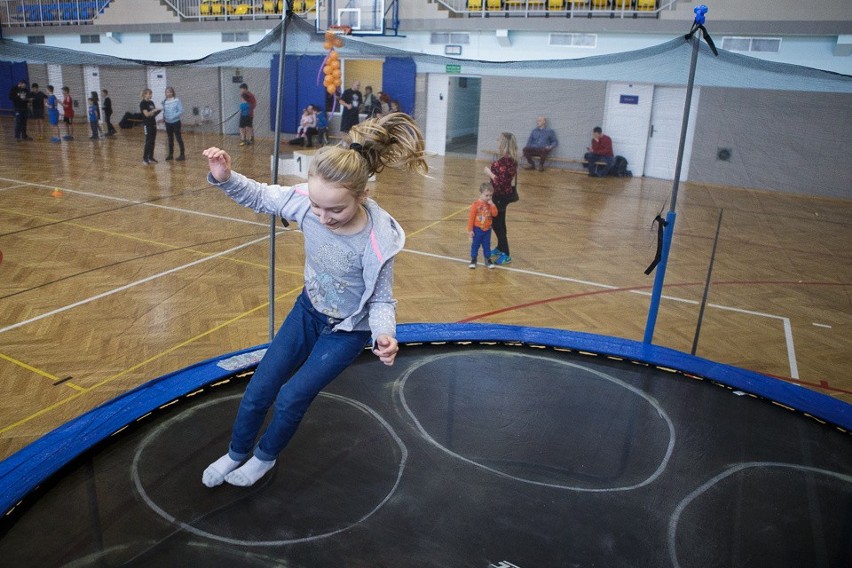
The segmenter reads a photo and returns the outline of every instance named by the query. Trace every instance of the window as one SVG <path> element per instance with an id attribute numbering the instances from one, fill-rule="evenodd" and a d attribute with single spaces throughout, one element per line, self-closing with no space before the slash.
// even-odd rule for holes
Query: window
<path id="1" fill-rule="evenodd" d="M 27 41 L 28 39 L 28 44 L 45 44 L 45 36 L 41 35 L 42 36 L 28 36 Z"/>
<path id="2" fill-rule="evenodd" d="M 549 46 L 564 46 L 577 47 L 592 48 L 596 47 L 597 39 L 597 34 L 571 33 L 551 33 L 549 37 Z"/>
<path id="3" fill-rule="evenodd" d="M 430 44 L 443 44 L 466 45 L 470 45 L 470 35 L 466 33 L 435 32 L 431 34 Z"/>
<path id="4" fill-rule="evenodd" d="M 222 43 L 235 42 L 249 42 L 249 36 L 248 32 L 222 32 Z"/>
<path id="5" fill-rule="evenodd" d="M 97 34 L 86 34 L 80 36 L 81 44 L 100 44 L 100 36 Z"/>
<path id="6" fill-rule="evenodd" d="M 729 51 L 746 52 L 759 52 L 778 53 L 780 49 L 781 38 L 761 38 L 739 37 L 723 37 L 722 42 L 722 48 Z"/>
<path id="7" fill-rule="evenodd" d="M 164 33 L 160 34 L 150 34 L 150 43 L 173 43 L 173 34 L 169 33 Z"/>

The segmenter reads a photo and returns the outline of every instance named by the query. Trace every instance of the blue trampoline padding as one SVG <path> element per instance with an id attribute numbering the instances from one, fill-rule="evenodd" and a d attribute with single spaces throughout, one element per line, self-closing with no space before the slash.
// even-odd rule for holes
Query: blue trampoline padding
<path id="1" fill-rule="evenodd" d="M 467 323 L 463 324 L 399 324 L 397 331 L 399 343 L 464 342 L 514 342 L 562 348 L 618 357 L 684 372 L 715 381 L 737 389 L 778 402 L 852 432 L 852 405 L 817 392 L 754 372 L 707 360 L 674 350 L 631 340 L 563 330 L 504 325 Z M 222 361 L 267 347 L 262 345 L 217 357 L 150 381 L 62 425 L 0 463 L 0 514 L 7 512 L 20 500 L 54 473 L 80 455 L 125 426 L 165 404 L 253 365 L 247 365 L 242 369 L 225 369 L 217 365 Z"/>

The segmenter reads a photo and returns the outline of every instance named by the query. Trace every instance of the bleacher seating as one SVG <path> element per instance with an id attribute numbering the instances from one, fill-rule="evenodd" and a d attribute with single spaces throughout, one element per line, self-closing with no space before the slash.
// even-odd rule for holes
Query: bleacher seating
<path id="1" fill-rule="evenodd" d="M 109 4 L 110 0 L 93 0 L 81 2 L 45 2 L 21 5 L 17 7 L 18 16 L 25 24 L 62 24 L 87 22 L 93 20 L 98 14 L 102 13 L 105 7 Z"/>

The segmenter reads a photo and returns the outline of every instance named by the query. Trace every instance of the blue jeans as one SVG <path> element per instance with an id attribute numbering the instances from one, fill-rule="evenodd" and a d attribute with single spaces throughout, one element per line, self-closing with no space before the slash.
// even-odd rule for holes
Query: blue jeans
<path id="1" fill-rule="evenodd" d="M 592 153 L 586 153 L 583 158 L 588 161 L 588 170 L 590 175 L 594 177 L 606 177 L 608 174 L 614 163 L 614 156 L 605 156 Z M 604 161 L 607 165 L 603 166 L 596 164 L 600 161 Z"/>
<path id="2" fill-rule="evenodd" d="M 319 392 L 341 373 L 363 351 L 371 336 L 370 331 L 332 332 L 332 327 L 340 320 L 331 320 L 313 307 L 304 290 L 277 333 L 251 379 L 242 398 L 232 433 L 229 455 L 234 461 L 242 461 L 249 455 L 270 407 L 275 406 L 273 418 L 254 449 L 254 456 L 265 461 L 274 460 L 291 439 L 309 406 Z"/>
<path id="3" fill-rule="evenodd" d="M 478 255 L 478 249 L 481 247 L 483 251 L 485 261 L 488 262 L 491 254 L 491 248 L 490 244 L 491 234 L 491 228 L 484 232 L 481 228 L 474 226 L 473 231 L 474 234 L 472 239 L 471 250 L 471 259 L 475 262 Z"/>

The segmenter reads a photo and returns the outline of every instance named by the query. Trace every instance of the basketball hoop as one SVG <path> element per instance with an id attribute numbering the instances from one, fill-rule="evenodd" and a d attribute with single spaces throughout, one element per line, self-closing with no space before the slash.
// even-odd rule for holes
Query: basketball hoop
<path id="1" fill-rule="evenodd" d="M 352 31 L 352 27 L 348 25 L 342 25 L 338 24 L 329 26 L 329 31 L 339 34 L 344 35 L 351 35 Z"/>

